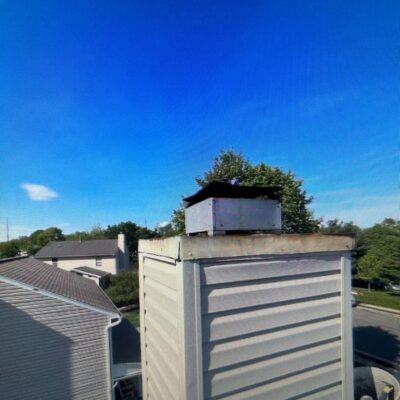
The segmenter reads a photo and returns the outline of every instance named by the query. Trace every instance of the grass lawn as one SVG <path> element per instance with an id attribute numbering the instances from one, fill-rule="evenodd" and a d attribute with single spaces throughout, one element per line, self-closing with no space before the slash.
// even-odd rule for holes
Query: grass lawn
<path id="1" fill-rule="evenodd" d="M 353 290 L 358 293 L 357 298 L 360 303 L 364 303 L 373 305 L 378 306 L 400 310 L 400 293 L 398 292 L 383 291 L 371 290 L 371 292 L 368 292 L 368 289 L 355 287 Z"/>
<path id="2" fill-rule="evenodd" d="M 139 311 L 138 309 L 136 310 L 125 312 L 122 314 L 124 319 L 128 320 L 132 325 L 138 328 L 140 327 L 140 318 Z"/>

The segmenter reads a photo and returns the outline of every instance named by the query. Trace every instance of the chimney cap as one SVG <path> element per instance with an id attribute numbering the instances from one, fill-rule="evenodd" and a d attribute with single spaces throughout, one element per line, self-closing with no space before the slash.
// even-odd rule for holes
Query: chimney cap
<path id="1" fill-rule="evenodd" d="M 194 194 L 183 199 L 185 207 L 189 207 L 208 198 L 240 198 L 251 199 L 261 197 L 265 197 L 269 199 L 280 200 L 280 196 L 282 188 L 281 186 L 241 186 L 219 181 L 212 181 L 204 187 Z"/>

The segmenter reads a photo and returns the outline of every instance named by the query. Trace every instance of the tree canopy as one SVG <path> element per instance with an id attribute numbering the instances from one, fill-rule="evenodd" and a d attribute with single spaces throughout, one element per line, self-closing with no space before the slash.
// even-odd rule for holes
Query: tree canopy
<path id="1" fill-rule="evenodd" d="M 137 256 L 138 243 L 139 239 L 148 239 L 157 236 L 156 232 L 145 227 L 140 226 L 135 223 L 131 221 L 127 221 L 114 225 L 108 225 L 104 232 L 106 238 L 113 239 L 117 238 L 118 234 L 121 233 L 125 234 L 126 238 L 127 245 L 130 255 L 131 261 L 136 262 Z"/>
<path id="2" fill-rule="evenodd" d="M 214 180 L 233 183 L 240 185 L 257 186 L 266 186 L 273 185 L 282 187 L 281 195 L 282 207 L 282 231 L 288 233 L 307 233 L 314 232 L 319 228 L 320 221 L 314 218 L 312 211 L 307 208 L 313 200 L 302 187 L 302 180 L 297 178 L 290 170 L 286 172 L 279 168 L 270 166 L 264 163 L 252 164 L 243 155 L 232 150 L 223 151 L 214 159 L 212 167 L 201 176 L 195 179 L 197 184 L 202 187 Z M 184 221 L 184 213 L 183 209 L 178 209 L 173 212 L 172 220 L 175 230 L 179 233 L 183 233 L 185 228 Z"/>
<path id="3" fill-rule="evenodd" d="M 357 275 L 359 279 L 364 280 L 368 282 L 368 288 L 370 291 L 370 285 L 372 280 L 377 278 L 380 274 L 381 268 L 382 267 L 380 258 L 376 255 L 372 253 L 368 253 L 364 256 L 363 256 L 358 264 Z"/>
<path id="4" fill-rule="evenodd" d="M 0 258 L 7 258 L 14 257 L 18 255 L 20 250 L 18 244 L 18 240 L 11 240 L 9 241 L 0 243 Z"/>
<path id="5" fill-rule="evenodd" d="M 386 282 L 391 282 L 400 283 L 400 222 L 392 219 L 385 219 L 381 224 L 377 224 L 370 228 L 365 229 L 364 235 L 366 255 L 360 259 L 360 263 L 362 263 L 364 258 L 375 260 L 378 266 L 378 275 L 377 277 Z"/>
<path id="6" fill-rule="evenodd" d="M 138 292 L 139 286 L 137 273 L 133 271 L 122 271 L 117 274 L 110 277 L 110 283 L 106 291 L 107 294 L 114 303 L 119 307 L 132 304 L 137 303 L 138 299 Z"/>

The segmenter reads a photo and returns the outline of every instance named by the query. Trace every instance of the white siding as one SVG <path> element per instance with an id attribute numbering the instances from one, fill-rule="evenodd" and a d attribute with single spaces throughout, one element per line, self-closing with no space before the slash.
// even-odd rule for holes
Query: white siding
<path id="1" fill-rule="evenodd" d="M 340 386 L 342 348 L 341 337 L 342 328 L 340 295 L 341 289 L 341 255 L 300 255 L 302 256 L 268 257 L 264 260 L 209 261 L 201 265 L 201 291 L 204 386 L 204 397 L 208 399 L 253 398 L 251 393 L 257 393 L 256 398 L 286 399 L 286 392 L 292 397 L 306 395 L 319 390 L 325 390 L 325 383 L 317 387 L 308 383 L 294 385 L 291 389 L 274 389 L 280 385 L 284 388 L 286 380 L 311 371 L 315 374 L 323 367 L 335 365 L 335 378 L 327 384 Z"/>
<path id="2" fill-rule="evenodd" d="M 187 400 L 251 399 L 285 400 L 294 399 L 349 400 L 352 392 L 352 359 L 350 285 L 350 241 L 328 237 L 297 236 L 293 239 L 288 235 L 213 238 L 187 237 L 160 240 L 142 241 L 139 247 L 146 250 L 140 253 L 142 363 L 144 383 L 144 399 Z M 223 257 L 215 256 L 220 250 Z M 267 253 L 270 247 L 275 253 Z M 229 247 L 230 239 L 234 245 Z"/>
<path id="3" fill-rule="evenodd" d="M 35 291 L 0 282 L 0 397 L 9 400 L 103 400 L 110 399 L 108 353 L 106 327 L 109 319 L 102 314 L 49 297 Z"/>

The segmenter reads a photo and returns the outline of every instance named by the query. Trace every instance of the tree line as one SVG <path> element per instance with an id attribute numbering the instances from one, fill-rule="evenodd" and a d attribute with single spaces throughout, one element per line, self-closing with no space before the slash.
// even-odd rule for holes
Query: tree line
<path id="1" fill-rule="evenodd" d="M 369 283 L 375 279 L 379 279 L 383 282 L 400 282 L 400 221 L 389 218 L 367 229 L 363 229 L 351 222 L 344 222 L 336 219 L 325 222 L 315 217 L 309 207 L 314 199 L 305 192 L 302 181 L 291 171 L 284 171 L 277 167 L 273 167 L 263 163 L 253 164 L 240 153 L 231 150 L 227 150 L 220 153 L 213 161 L 212 167 L 194 180 L 200 189 L 213 180 L 234 183 L 238 185 L 263 186 L 273 185 L 282 187 L 280 194 L 282 206 L 282 232 L 287 233 L 308 233 L 319 232 L 329 234 L 351 234 L 355 236 L 356 242 L 356 247 L 353 253 L 353 264 L 354 272 L 358 278 Z M 0 243 L 0 258 L 16 256 L 22 252 L 33 256 L 39 249 L 51 241 L 68 240 L 115 239 L 120 232 L 125 234 L 132 264 L 136 264 L 138 240 L 183 234 L 185 230 L 184 210 L 181 206 L 173 211 L 170 224 L 153 229 L 143 227 L 131 221 L 122 222 L 114 225 L 108 225 L 105 229 L 98 225 L 87 231 L 79 231 L 69 234 L 64 234 L 62 230 L 57 227 L 51 227 L 44 230 L 37 230 L 30 235 L 21 237 L 7 242 Z"/>

